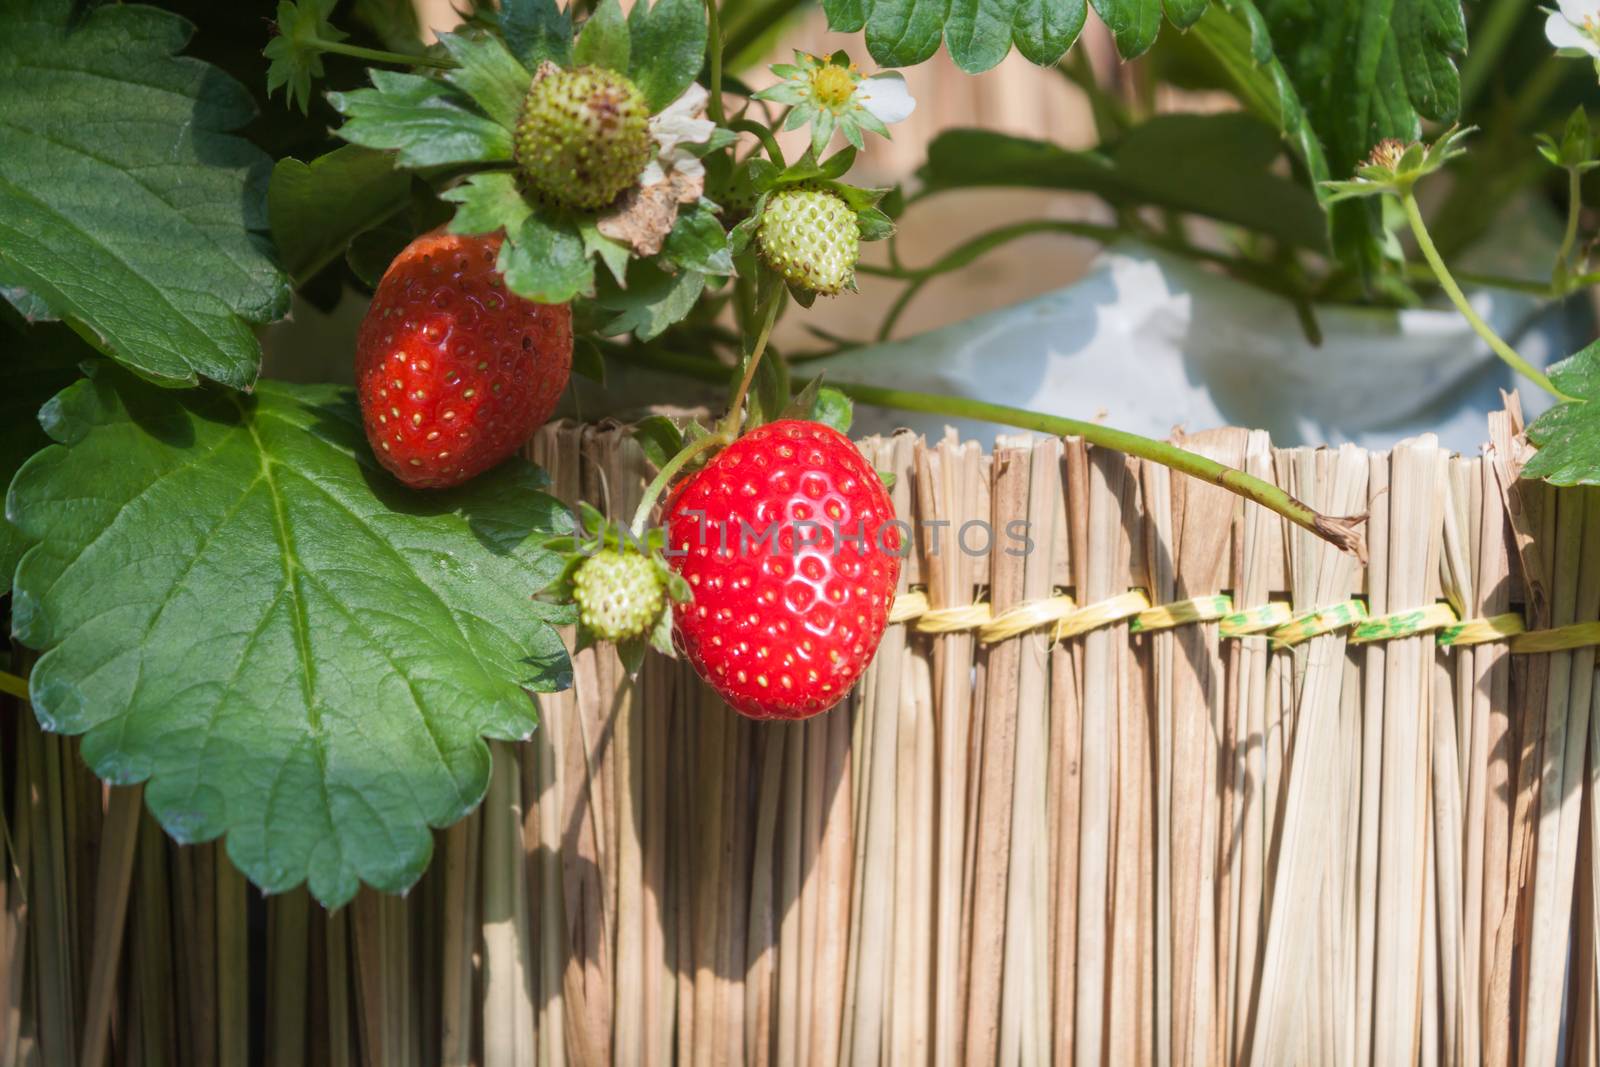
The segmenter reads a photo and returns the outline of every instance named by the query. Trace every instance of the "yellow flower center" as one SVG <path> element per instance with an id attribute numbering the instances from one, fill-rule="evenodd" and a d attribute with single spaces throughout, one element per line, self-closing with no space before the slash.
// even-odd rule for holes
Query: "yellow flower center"
<path id="1" fill-rule="evenodd" d="M 1393 170 L 1397 168 L 1408 146 L 1404 143 L 1395 139 L 1385 139 L 1373 147 L 1369 159 L 1370 164 L 1387 168 Z"/>
<path id="2" fill-rule="evenodd" d="M 814 97 L 819 104 L 836 111 L 842 108 L 850 102 L 855 90 L 855 81 L 847 68 L 830 64 L 815 70 L 812 76 L 812 88 Z"/>
<path id="3" fill-rule="evenodd" d="M 1580 28 L 1582 33 L 1592 41 L 1600 44 L 1600 24 L 1597 24 L 1595 16 L 1591 15 L 1584 15 L 1583 23 Z"/>

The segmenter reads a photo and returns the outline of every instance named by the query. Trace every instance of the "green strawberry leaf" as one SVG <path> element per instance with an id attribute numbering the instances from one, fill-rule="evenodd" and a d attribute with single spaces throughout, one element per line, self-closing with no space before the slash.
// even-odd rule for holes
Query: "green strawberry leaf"
<path id="1" fill-rule="evenodd" d="M 6 486 L 25 461 L 51 442 L 37 418 L 42 407 L 54 395 L 80 377 L 79 365 L 95 357 L 95 352 L 71 330 L 56 323 L 23 328 L 0 321 L 0 343 L 6 350 L 5 360 L 0 361 L 0 486 Z M 0 572 L 5 576 L 0 591 L 7 591 L 19 558 L 30 542 L 18 528 L 0 516 Z"/>
<path id="2" fill-rule="evenodd" d="M 498 14 L 498 23 L 507 44 L 516 57 L 527 70 L 536 71 L 541 63 L 547 60 L 561 66 L 570 66 L 573 37 L 570 12 L 559 7 L 555 0 L 502 0 Z M 485 5 L 478 8 L 477 18 L 495 17 L 494 11 Z"/>
<path id="3" fill-rule="evenodd" d="M 327 94 L 330 104 L 348 119 L 335 133 L 346 141 L 374 149 L 398 151 L 398 163 L 411 169 L 474 162 L 509 162 L 513 155 L 512 132 L 505 126 L 470 109 L 468 97 L 452 86 L 432 77 L 374 69 L 369 72 L 374 88 Z"/>
<path id="4" fill-rule="evenodd" d="M 822 423 L 847 434 L 853 420 L 853 401 L 837 389 L 822 385 L 823 379 L 820 375 L 811 379 L 794 397 L 782 411 L 781 418 L 803 419 Z"/>
<path id="5" fill-rule="evenodd" d="M 1252 56 L 1259 65 L 1265 54 L 1282 67 L 1325 154 L 1327 174 L 1319 174 L 1307 163 L 1313 181 L 1351 178 L 1374 144 L 1387 137 L 1408 141 L 1420 138 L 1423 118 L 1447 124 L 1454 119 L 1460 96 L 1454 59 L 1466 52 L 1466 34 L 1460 0 L 1258 0 L 1227 0 L 1226 8 L 1250 27 Z M 1329 210 L 1333 246 L 1342 261 L 1370 272 L 1381 263 L 1383 236 L 1381 213 L 1375 204 L 1345 203 Z M 1296 141 L 1289 124 L 1279 126 Z M 1282 87 L 1275 93 L 1283 103 Z"/>
<path id="6" fill-rule="evenodd" d="M 273 37 L 262 52 L 270 62 L 267 74 L 267 91 L 269 96 L 283 87 L 290 107 L 297 107 L 308 116 L 311 96 L 311 84 L 324 76 L 322 43 L 337 43 L 349 36 L 335 27 L 328 21 L 336 0 L 303 0 L 299 3 L 283 0 L 278 6 Z"/>
<path id="7" fill-rule="evenodd" d="M 61 317 L 70 320 L 103 351 L 146 377 L 175 385 L 193 384 L 203 377 L 245 389 L 259 373 L 260 351 L 251 326 L 277 319 L 287 312 L 289 288 L 264 239 L 269 158 L 232 131 L 250 121 L 256 109 L 244 88 L 212 66 L 175 54 L 187 44 L 192 27 L 171 13 L 136 5 L 102 5 L 80 13 L 71 0 L 0 0 L 0 207 L 0 280 L 26 290 Z"/>
<path id="8" fill-rule="evenodd" d="M 509 230 L 496 264 L 510 290 L 525 298 L 540 303 L 565 303 L 577 296 L 594 292 L 594 268 L 577 227 L 568 219 L 549 221 L 536 214 L 529 214 L 515 230 Z"/>
<path id="9" fill-rule="evenodd" d="M 27 323 L 59 321 L 59 319 L 42 299 L 27 289 L 7 279 L 4 261 L 0 259 L 0 297 Z"/>
<path id="10" fill-rule="evenodd" d="M 1596 341 L 1574 355 L 1549 368 L 1549 378 L 1561 392 L 1574 399 L 1562 402 L 1545 412 L 1527 428 L 1527 438 L 1540 449 L 1525 466 L 1523 475 L 1563 486 L 1580 485 L 1600 485 L 1600 341 Z"/>
<path id="11" fill-rule="evenodd" d="M 1076 40 L 1084 25 L 1087 5 L 1081 0 L 1019 0 L 1013 16 L 1013 44 L 1028 61 L 1047 67 L 1058 61 Z M 1200 7 L 1204 6 L 1205 0 L 1198 0 Z"/>
<path id="12" fill-rule="evenodd" d="M 602 279 L 595 299 L 599 308 L 617 313 L 602 325 L 598 332 L 603 336 L 616 336 L 631 333 L 640 341 L 652 340 L 691 311 L 704 287 L 705 277 L 697 271 L 685 270 L 670 275 L 648 260 L 634 260 L 630 268 L 627 288 L 623 288 L 610 279 Z"/>
<path id="13" fill-rule="evenodd" d="M 344 252 L 353 239 L 401 211 L 408 202 L 411 178 L 395 168 L 391 155 L 349 144 L 306 163 L 287 157 L 274 166 L 268 193 L 268 211 L 274 240 L 283 264 L 297 283 L 304 283 Z"/>
<path id="14" fill-rule="evenodd" d="M 676 221 L 663 246 L 664 257 L 679 268 L 722 277 L 730 276 L 734 269 L 728 234 L 716 214 L 716 205 L 702 197 L 698 202 L 680 209 Z"/>
<path id="15" fill-rule="evenodd" d="M 1125 58 L 1133 58 L 1146 52 L 1154 42 L 1159 31 L 1162 17 L 1161 0 L 1092 0 L 1096 12 L 1113 34 L 1119 53 Z"/>
<path id="16" fill-rule="evenodd" d="M 578 223 L 578 228 L 584 244 L 585 254 L 593 258 L 597 258 L 606 266 L 612 277 L 619 282 L 625 281 L 627 265 L 631 257 L 631 251 L 628 247 L 613 239 L 601 234 L 595 221 L 591 218 L 581 218 Z"/>
<path id="17" fill-rule="evenodd" d="M 531 73 L 514 58 L 499 37 L 486 31 L 441 34 L 440 42 L 459 66 L 444 73 L 445 79 L 472 98 L 486 115 L 508 129 L 514 130 L 532 79 Z"/>
<path id="18" fill-rule="evenodd" d="M 654 4 L 637 0 L 629 14 L 630 46 L 630 76 L 643 94 L 651 114 L 657 113 L 681 96 L 700 73 L 706 53 L 708 30 L 704 4 L 698 0 L 655 0 Z"/>
<path id="19" fill-rule="evenodd" d="M 684 443 L 683 436 L 676 424 L 663 415 L 650 415 L 632 425 L 631 434 L 651 464 L 659 470 L 682 449 Z"/>
<path id="20" fill-rule="evenodd" d="M 458 234 L 485 234 L 504 230 L 508 233 L 516 232 L 533 210 L 518 189 L 515 177 L 508 171 L 482 171 L 469 176 L 466 181 L 443 192 L 440 198 L 459 205 L 449 225 L 450 232 Z"/>
<path id="21" fill-rule="evenodd" d="M 631 43 L 627 21 L 617 0 L 603 0 L 584 24 L 573 47 L 572 61 L 575 66 L 589 65 L 603 67 L 626 75 L 629 70 Z"/>
<path id="22" fill-rule="evenodd" d="M 1049 66 L 1060 60 L 1076 39 L 1084 20 L 1084 0 L 822 0 L 831 29 L 852 33 L 864 29 L 868 52 L 879 65 L 889 67 L 914 65 L 931 57 L 942 39 L 957 67 L 972 75 L 988 70 L 1004 59 L 1014 43 L 1030 61 Z"/>
<path id="23" fill-rule="evenodd" d="M 526 738 L 537 722 L 527 690 L 559 689 L 571 679 L 566 651 L 530 599 L 562 566 L 543 539 L 571 531 L 567 510 L 541 491 L 540 472 L 518 459 L 455 491 L 425 495 L 402 489 L 371 457 L 351 395 L 342 389 L 264 383 L 248 398 L 215 390 L 166 392 L 102 364 L 101 372 L 65 390 L 46 407 L 45 426 L 58 443 L 29 460 L 12 483 L 6 514 L 37 542 L 18 566 L 13 607 L 17 637 L 42 653 L 29 679 L 35 712 L 48 730 L 82 736 L 82 756 L 100 777 L 115 783 L 146 782 L 145 798 L 162 825 L 181 843 L 226 836 L 231 860 L 264 891 L 280 892 L 302 882 L 328 907 L 348 902 L 361 883 L 400 892 L 418 879 L 433 847 L 429 830 L 462 818 L 485 793 L 490 759 L 482 737 Z"/>

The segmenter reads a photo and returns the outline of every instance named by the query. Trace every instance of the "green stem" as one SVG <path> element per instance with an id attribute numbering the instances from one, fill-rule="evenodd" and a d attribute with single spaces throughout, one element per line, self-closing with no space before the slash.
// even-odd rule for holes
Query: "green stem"
<path id="1" fill-rule="evenodd" d="M 459 66 L 454 60 L 423 55 L 409 55 L 324 40 L 320 38 L 311 38 L 304 42 L 323 51 L 375 62 L 406 66 L 423 66 L 439 69 L 454 69 Z"/>
<path id="2" fill-rule="evenodd" d="M 763 297 L 757 312 L 759 323 L 758 331 L 748 359 L 743 377 L 731 401 L 728 412 L 728 418 L 731 422 L 733 437 L 737 435 L 742 426 L 744 414 L 744 401 L 767 346 L 771 331 L 775 323 L 784 290 L 780 283 L 771 280 L 769 290 Z"/>
<path id="3" fill-rule="evenodd" d="M 718 0 L 705 0 L 708 17 L 709 88 L 708 112 L 713 121 L 720 125 L 724 124 L 726 119 L 722 95 L 722 71 L 724 43 L 722 39 L 718 6 Z"/>
<path id="4" fill-rule="evenodd" d="M 1568 213 L 1563 239 L 1557 254 L 1553 277 L 1553 287 L 1558 291 L 1564 291 L 1570 271 L 1570 256 L 1575 246 L 1582 205 L 1581 196 L 1581 175 L 1577 167 L 1568 167 L 1568 194 L 1569 198 Z"/>
<path id="5" fill-rule="evenodd" d="M 858 401 L 880 407 L 993 422 L 1057 436 L 1079 436 L 1093 444 L 1149 460 L 1216 485 L 1263 506 L 1345 550 L 1364 555 L 1364 539 L 1359 528 L 1366 517 L 1326 517 L 1269 482 L 1173 445 L 1092 423 L 972 399 L 829 380 L 830 386 Z M 676 374 L 709 382 L 719 381 L 727 370 L 718 363 L 689 356 L 664 354 L 637 348 L 617 349 L 623 358 Z"/>
<path id="6" fill-rule="evenodd" d="M 28 682 L 24 679 L 8 672 L 0 671 L 0 692 L 12 696 L 25 700 L 29 698 Z"/>
<path id="7" fill-rule="evenodd" d="M 674 477 L 696 456 L 712 447 L 723 447 L 731 443 L 731 438 L 722 434 L 711 434 L 682 449 L 664 465 L 646 489 L 630 525 L 631 535 L 636 542 L 643 543 L 644 528 L 657 502 Z"/>
<path id="8" fill-rule="evenodd" d="M 1497 334 L 1473 309 L 1440 256 L 1428 232 L 1414 194 L 1408 189 L 1401 195 L 1401 202 L 1412 232 L 1425 259 L 1432 270 L 1441 288 L 1472 328 L 1504 362 L 1552 395 L 1564 400 L 1571 400 L 1554 387 L 1546 375 L 1531 364 Z"/>
<path id="9" fill-rule="evenodd" d="M 767 126 L 754 120 L 740 119 L 727 124 L 729 130 L 752 133 L 760 140 L 770 160 L 780 168 L 787 166 L 780 146 L 772 132 Z"/>

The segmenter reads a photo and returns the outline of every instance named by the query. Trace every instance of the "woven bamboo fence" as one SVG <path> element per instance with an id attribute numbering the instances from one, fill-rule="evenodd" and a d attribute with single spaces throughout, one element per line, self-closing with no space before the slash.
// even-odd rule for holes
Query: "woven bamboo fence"
<path id="1" fill-rule="evenodd" d="M 440 833 L 430 871 L 404 899 L 369 893 L 329 914 L 298 891 L 263 900 L 211 846 L 173 847 L 143 811 L 138 790 L 106 790 L 82 767 L 72 742 L 40 733 L 20 704 L 3 715 L 8 855 L 0 906 L 0 1063 L 353 1065 L 708 1064 L 1591 1064 L 1600 1056 L 1600 852 L 1592 842 L 1599 806 L 1600 494 L 1520 482 L 1516 414 L 1493 416 L 1483 457 L 1451 457 L 1425 438 L 1373 455 L 1355 448 L 1274 450 L 1263 433 L 1231 429 L 1187 438 L 1187 445 L 1276 481 L 1329 514 L 1371 513 L 1366 565 L 1216 489 L 1069 439 L 977 445 L 900 436 L 863 442 L 916 534 L 890 632 L 850 703 L 803 724 L 759 725 L 726 712 L 683 664 L 652 656 L 631 686 L 608 648 L 578 654 L 573 691 L 542 699 L 542 727 L 530 744 L 496 746 L 488 799 L 470 819 Z M 561 495 L 631 512 L 647 471 L 636 446 L 613 427 L 545 428 L 531 449 Z"/>

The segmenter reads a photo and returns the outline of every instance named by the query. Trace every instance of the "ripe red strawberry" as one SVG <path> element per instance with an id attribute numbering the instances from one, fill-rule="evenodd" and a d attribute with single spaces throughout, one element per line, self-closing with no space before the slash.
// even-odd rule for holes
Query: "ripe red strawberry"
<path id="1" fill-rule="evenodd" d="M 803 719 L 832 707 L 846 695 L 874 655 L 885 629 L 900 569 L 900 528 L 891 524 L 894 508 L 877 474 L 845 436 L 828 427 L 807 421 L 781 420 L 758 427 L 737 440 L 677 489 L 667 509 L 668 562 L 688 581 L 694 600 L 674 606 L 674 643 L 698 672 L 735 710 L 754 718 Z"/>
<path id="2" fill-rule="evenodd" d="M 418 237 L 395 258 L 380 282 L 358 335 L 355 366 L 359 399 L 367 435 L 379 460 L 405 484 L 420 488 L 446 488 L 464 482 L 512 455 L 551 414 L 569 379 L 572 353 L 571 311 L 566 305 L 540 305 L 509 293 L 495 268 L 500 236 L 460 236 L 437 232 Z"/>

